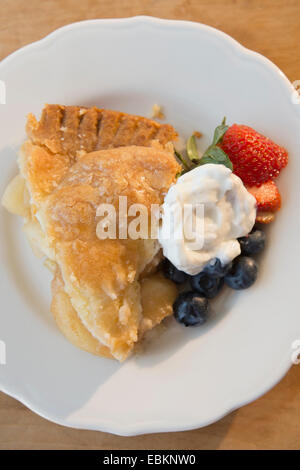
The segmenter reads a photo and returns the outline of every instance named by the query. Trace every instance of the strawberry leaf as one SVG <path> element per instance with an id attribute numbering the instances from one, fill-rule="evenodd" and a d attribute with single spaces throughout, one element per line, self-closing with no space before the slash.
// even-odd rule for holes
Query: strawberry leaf
<path id="1" fill-rule="evenodd" d="M 229 126 L 226 125 L 226 117 L 224 117 L 224 118 L 221 125 L 217 126 L 214 133 L 212 145 L 216 145 L 220 143 L 223 138 L 224 134 L 225 134 L 229 127 Z"/>
<path id="2" fill-rule="evenodd" d="M 175 149 L 174 150 L 176 156 L 183 166 L 185 172 L 190 170 L 191 168 L 187 163 L 182 155 Z"/>
<path id="3" fill-rule="evenodd" d="M 213 140 L 211 145 L 207 149 L 202 157 L 199 155 L 197 147 L 196 138 L 193 134 L 187 141 L 187 145 L 186 149 L 187 153 L 188 161 L 178 152 L 175 149 L 175 154 L 182 164 L 183 168 L 182 174 L 198 166 L 206 164 L 222 164 L 228 168 L 233 172 L 233 166 L 228 156 L 222 149 L 218 144 L 222 141 L 224 135 L 229 128 L 226 124 L 226 120 L 225 116 L 221 124 L 222 125 L 217 126 L 214 132 Z"/>
<path id="4" fill-rule="evenodd" d="M 201 159 L 199 163 L 199 165 L 208 164 L 206 163 L 218 164 L 222 164 L 224 165 L 232 171 L 233 167 L 232 163 L 227 155 L 220 147 L 213 145 L 211 145 L 206 151 Z"/>

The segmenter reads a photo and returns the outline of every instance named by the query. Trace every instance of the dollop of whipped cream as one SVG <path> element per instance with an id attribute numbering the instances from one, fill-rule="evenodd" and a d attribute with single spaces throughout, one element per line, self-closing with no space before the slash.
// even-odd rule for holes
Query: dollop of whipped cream
<path id="1" fill-rule="evenodd" d="M 171 186 L 165 198 L 162 208 L 162 218 L 158 238 L 163 250 L 164 256 L 170 260 L 178 269 L 192 275 L 198 274 L 211 259 L 218 257 L 223 265 L 227 264 L 240 254 L 241 250 L 237 238 L 247 235 L 254 226 L 256 215 L 256 200 L 247 190 L 238 176 L 234 175 L 230 169 L 221 164 L 205 164 L 194 169 L 179 177 L 175 184 Z M 190 230 L 187 237 L 186 231 L 187 225 L 197 227 L 193 234 Z"/>

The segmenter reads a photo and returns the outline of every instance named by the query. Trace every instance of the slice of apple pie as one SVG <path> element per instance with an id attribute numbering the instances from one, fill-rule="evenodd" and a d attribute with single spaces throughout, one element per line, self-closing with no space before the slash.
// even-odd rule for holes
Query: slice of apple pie
<path id="1" fill-rule="evenodd" d="M 2 202 L 7 209 L 24 217 L 24 230 L 35 252 L 41 256 L 46 256 L 46 264 L 54 273 L 52 288 L 52 312 L 60 329 L 73 344 L 92 353 L 123 360 L 128 356 L 144 333 L 158 324 L 172 312 L 172 304 L 176 296 L 176 287 L 155 270 L 161 258 L 160 248 L 157 240 L 149 237 L 144 239 L 98 239 L 97 234 L 97 209 L 102 202 L 112 204 L 118 215 L 119 205 L 119 196 L 126 196 L 128 207 L 135 203 L 143 204 L 150 212 L 151 204 L 161 204 L 165 195 L 180 169 L 174 157 L 172 142 L 178 137 L 172 126 L 159 124 L 146 118 L 95 108 L 85 108 L 73 106 L 47 105 L 44 109 L 39 123 L 32 114 L 28 116 L 27 129 L 28 140 L 22 146 L 19 159 L 20 174 L 14 179 L 5 192 Z"/>

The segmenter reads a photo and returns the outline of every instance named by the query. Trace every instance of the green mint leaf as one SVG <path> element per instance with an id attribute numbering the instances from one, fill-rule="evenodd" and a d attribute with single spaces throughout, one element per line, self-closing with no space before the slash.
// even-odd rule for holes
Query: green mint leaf
<path id="1" fill-rule="evenodd" d="M 212 145 L 216 145 L 221 142 L 221 141 L 229 126 L 226 125 L 226 119 L 224 116 L 224 118 L 221 125 L 217 126 L 214 133 Z"/>
<path id="2" fill-rule="evenodd" d="M 196 139 L 195 135 L 192 135 L 187 141 L 187 154 L 189 159 L 194 163 L 198 163 L 200 159 L 197 148 Z"/>

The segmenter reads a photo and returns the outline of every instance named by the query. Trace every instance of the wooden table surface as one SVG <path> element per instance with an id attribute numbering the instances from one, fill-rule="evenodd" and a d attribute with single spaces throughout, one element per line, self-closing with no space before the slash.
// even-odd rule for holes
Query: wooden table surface
<path id="1" fill-rule="evenodd" d="M 39 39 L 62 25 L 76 21 L 95 18 L 123 17 L 137 15 L 150 15 L 164 18 L 192 20 L 202 22 L 218 28 L 229 34 L 246 46 L 267 56 L 281 68 L 292 82 L 300 77 L 299 47 L 300 41 L 300 0 L 97 0 L 0 0 L 0 60 L 23 45 Z M 187 432 L 148 435 L 126 438 L 98 432 L 75 430 L 59 426 L 42 419 L 8 396 L 0 393 L 0 449 L 216 449 L 300 449 L 300 366 L 294 366 L 283 380 L 270 392 L 255 402 L 235 412 L 209 427 Z"/>

